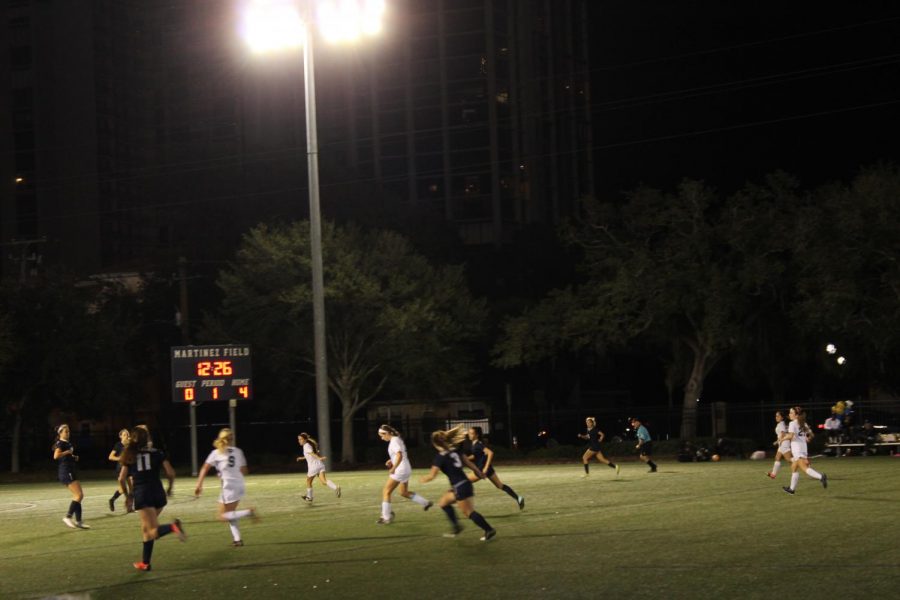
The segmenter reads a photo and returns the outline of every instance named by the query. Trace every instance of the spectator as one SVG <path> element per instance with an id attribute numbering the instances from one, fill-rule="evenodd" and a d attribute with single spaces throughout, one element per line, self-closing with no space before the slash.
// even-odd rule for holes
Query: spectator
<path id="1" fill-rule="evenodd" d="M 824 426 L 827 444 L 840 444 L 842 440 L 841 437 L 841 432 L 842 426 L 841 422 L 833 412 L 830 417 L 825 421 Z M 840 449 L 835 449 L 835 456 L 839 453 Z"/>

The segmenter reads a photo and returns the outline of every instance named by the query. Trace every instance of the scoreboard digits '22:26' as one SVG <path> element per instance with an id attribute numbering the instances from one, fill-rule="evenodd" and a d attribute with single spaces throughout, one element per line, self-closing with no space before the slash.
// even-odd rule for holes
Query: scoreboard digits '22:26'
<path id="1" fill-rule="evenodd" d="M 252 395 L 251 351 L 249 345 L 223 345 L 219 346 L 180 346 L 171 348 L 171 356 L 173 401 L 177 403 L 250 399 Z"/>

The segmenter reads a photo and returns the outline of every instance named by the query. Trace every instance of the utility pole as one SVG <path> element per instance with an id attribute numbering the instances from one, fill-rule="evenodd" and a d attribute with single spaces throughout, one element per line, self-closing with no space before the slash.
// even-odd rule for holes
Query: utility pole
<path id="1" fill-rule="evenodd" d="M 179 305 L 180 323 L 183 345 L 192 345 L 189 324 L 189 310 L 187 280 L 187 260 L 184 256 L 178 258 L 179 288 Z M 198 471 L 197 432 L 196 401 L 191 401 L 189 407 L 190 421 L 191 454 L 192 476 L 198 476 Z"/>

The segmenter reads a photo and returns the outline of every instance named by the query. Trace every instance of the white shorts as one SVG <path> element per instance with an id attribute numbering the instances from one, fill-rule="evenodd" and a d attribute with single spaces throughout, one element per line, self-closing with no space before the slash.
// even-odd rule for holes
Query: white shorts
<path id="1" fill-rule="evenodd" d="M 228 504 L 237 502 L 245 495 L 245 487 L 243 481 L 225 481 L 223 484 L 219 499 L 219 502 L 223 504 Z"/>
<path id="2" fill-rule="evenodd" d="M 790 441 L 785 441 L 787 442 L 782 442 L 778 448 L 778 452 L 779 452 L 783 455 L 787 453 L 792 452 Z"/>
<path id="3" fill-rule="evenodd" d="M 390 479 L 391 479 L 400 483 L 405 483 L 409 481 L 411 477 L 411 469 L 398 469 L 393 473 L 389 475 Z"/>
<path id="4" fill-rule="evenodd" d="M 308 463 L 308 470 L 307 477 L 313 477 L 317 476 L 321 472 L 326 471 L 324 463 L 319 462 L 317 463 Z"/>
<path id="5" fill-rule="evenodd" d="M 807 447 L 806 444 L 795 444 L 791 444 L 792 461 L 796 462 L 799 459 L 808 459 Z"/>

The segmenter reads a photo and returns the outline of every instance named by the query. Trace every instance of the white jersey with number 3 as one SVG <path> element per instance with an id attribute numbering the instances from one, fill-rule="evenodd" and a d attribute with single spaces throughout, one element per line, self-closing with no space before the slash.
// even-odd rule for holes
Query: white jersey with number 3
<path id="1" fill-rule="evenodd" d="M 807 450 L 807 439 L 806 432 L 797 421 L 791 421 L 788 431 L 794 435 L 790 443 L 792 456 L 794 460 L 808 457 Z"/>
<path id="2" fill-rule="evenodd" d="M 228 482 L 243 481 L 244 477 L 241 468 L 247 466 L 246 460 L 244 454 L 240 448 L 234 447 L 228 447 L 225 452 L 221 452 L 217 449 L 213 450 L 206 459 L 206 463 L 216 468 L 218 475 L 223 480 L 223 485 Z"/>

